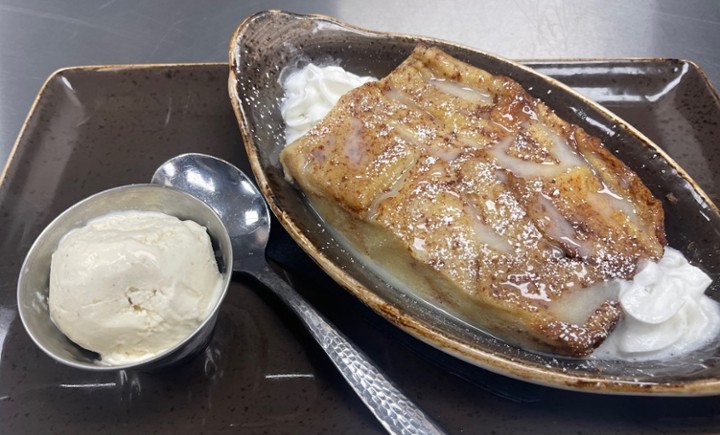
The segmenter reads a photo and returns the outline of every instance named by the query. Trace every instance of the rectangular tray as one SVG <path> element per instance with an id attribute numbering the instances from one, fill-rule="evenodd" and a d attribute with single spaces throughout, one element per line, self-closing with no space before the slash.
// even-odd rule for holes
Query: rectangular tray
<path id="1" fill-rule="evenodd" d="M 39 350 L 27 336 L 18 317 L 15 296 L 18 273 L 25 254 L 43 227 L 67 207 L 94 193 L 123 184 L 148 182 L 156 167 L 170 157 L 186 152 L 203 152 L 229 160 L 250 174 L 238 128 L 227 95 L 228 66 L 223 64 L 173 65 L 69 68 L 53 74 L 39 94 L 3 174 L 0 201 L 0 433 L 154 433 L 246 432 L 289 433 L 379 433 L 381 428 L 290 313 L 261 287 L 236 276 L 223 306 L 213 340 L 203 354 L 187 364 L 161 373 L 87 373 L 59 365 Z M 328 279 L 275 223 L 268 255 L 286 270 L 294 285 L 341 330 L 358 344 L 404 391 L 450 433 L 496 432 L 501 433 L 655 433 L 659 431 L 720 432 L 720 405 L 716 398 L 677 398 L 598 396 L 556 390 L 502 377 L 458 361 L 400 332 Z M 528 62 L 539 71 L 558 78 L 622 116 L 665 149 L 692 176 L 717 204 L 720 195 L 719 159 L 720 115 L 717 97 L 701 71 L 691 62 L 662 59 Z"/>

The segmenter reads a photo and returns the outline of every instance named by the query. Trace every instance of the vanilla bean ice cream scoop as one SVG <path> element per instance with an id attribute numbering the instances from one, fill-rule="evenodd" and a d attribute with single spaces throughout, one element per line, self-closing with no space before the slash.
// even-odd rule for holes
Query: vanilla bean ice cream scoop
<path id="1" fill-rule="evenodd" d="M 48 303 L 51 319 L 68 338 L 80 346 L 100 354 L 102 364 L 117 365 L 132 363 L 150 358 L 182 342 L 206 319 L 222 293 L 223 281 L 216 262 L 210 238 L 204 227 L 190 220 L 184 221 L 164 213 L 148 211 L 124 211 L 110 213 L 92 220 L 83 227 L 73 230 L 64 237 L 52 257 Z"/>

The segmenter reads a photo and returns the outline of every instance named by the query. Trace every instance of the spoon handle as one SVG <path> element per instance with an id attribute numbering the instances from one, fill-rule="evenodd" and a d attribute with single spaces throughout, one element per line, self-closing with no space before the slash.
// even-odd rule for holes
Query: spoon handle
<path id="1" fill-rule="evenodd" d="M 300 318 L 360 398 L 390 434 L 440 434 L 444 433 L 431 419 L 389 381 L 360 350 L 332 325 L 299 294 L 265 264 L 260 268 L 248 272 L 282 299 Z"/>

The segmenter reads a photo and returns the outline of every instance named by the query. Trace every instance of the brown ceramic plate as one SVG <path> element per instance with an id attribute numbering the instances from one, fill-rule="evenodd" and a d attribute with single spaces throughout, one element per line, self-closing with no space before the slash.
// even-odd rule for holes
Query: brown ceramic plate
<path id="1" fill-rule="evenodd" d="M 327 17 L 298 15 L 270 10 L 248 18 L 238 28 L 231 42 L 230 94 L 239 122 L 252 169 L 272 209 L 291 236 L 331 277 L 371 308 L 402 329 L 437 348 L 479 367 L 516 378 L 549 386 L 600 393 L 675 395 L 707 395 L 720 393 L 720 349 L 713 347 L 670 361 L 636 363 L 559 358 L 535 354 L 506 344 L 447 314 L 415 296 L 393 287 L 335 240 L 319 218 L 309 208 L 302 194 L 285 180 L 277 157 L 285 142 L 279 104 L 283 95 L 279 80 L 283 70 L 309 60 L 318 63 L 336 63 L 357 74 L 381 77 L 387 74 L 405 58 L 419 41 L 438 46 L 456 57 L 496 74 L 511 76 L 537 97 L 541 98 L 562 117 L 601 138 L 608 148 L 635 170 L 657 197 L 663 199 L 667 216 L 667 229 L 669 242 L 715 278 L 720 270 L 720 259 L 716 255 L 720 240 L 720 215 L 716 206 L 684 170 L 671 159 L 668 154 L 627 123 L 603 107 L 559 82 L 522 65 L 462 46 L 428 38 L 372 32 L 356 28 Z M 660 95 L 647 94 L 636 97 L 651 99 Z"/>
<path id="2" fill-rule="evenodd" d="M 89 373 L 61 365 L 38 349 L 24 330 L 17 313 L 16 288 L 20 266 L 34 239 L 53 218 L 78 200 L 113 186 L 146 181 L 158 165 L 176 154 L 202 151 L 229 160 L 246 171 L 251 171 L 227 93 L 228 64 L 73 67 L 54 74 L 46 83 L 33 106 L 0 181 L 0 421 L 0 434 L 197 433 L 382 433 L 382 429 L 291 313 L 259 286 L 235 276 L 221 308 L 215 333 L 206 351 L 188 364 L 159 373 Z M 293 274 L 296 288 L 361 348 L 415 401 L 450 433 L 486 433 L 595 434 L 720 433 L 720 401 L 715 397 L 664 398 L 585 394 L 521 382 L 468 364 L 410 336 L 374 312 L 324 274 L 279 225 L 273 225 L 268 255 Z M 717 199 L 720 188 L 718 166 L 706 162 L 720 157 L 715 138 L 719 135 L 720 108 L 700 71 L 688 62 L 662 59 L 646 60 L 566 61 L 534 62 L 532 67 L 567 82 L 633 122 L 673 156 Z"/>

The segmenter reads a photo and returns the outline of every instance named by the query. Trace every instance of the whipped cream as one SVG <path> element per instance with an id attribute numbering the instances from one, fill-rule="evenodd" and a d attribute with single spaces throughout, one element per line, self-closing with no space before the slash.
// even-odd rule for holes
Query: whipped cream
<path id="1" fill-rule="evenodd" d="M 624 317 L 611 335 L 594 354 L 595 358 L 608 359 L 637 360 L 664 359 L 688 353 L 707 344 L 720 333 L 720 305 L 705 294 L 705 290 L 711 285 L 712 279 L 698 268 L 689 264 L 681 252 L 667 246 L 663 256 L 657 263 L 647 262 L 642 265 L 632 281 L 620 280 L 615 281 L 619 284 L 619 300 L 624 312 Z"/>
<path id="2" fill-rule="evenodd" d="M 210 239 L 205 228 L 192 221 L 182 221 L 175 217 L 157 212 L 126 211 L 107 214 L 93 220 L 64 236 L 52 257 L 48 301 L 51 319 L 68 338 L 80 346 L 100 354 L 103 364 L 118 365 L 140 361 L 169 349 L 187 338 L 208 316 L 222 292 L 222 277 L 218 269 Z"/>
<path id="3" fill-rule="evenodd" d="M 690 265 L 681 253 L 673 248 L 667 247 L 659 263 L 645 262 L 632 281 L 614 280 L 607 283 L 610 293 L 619 292 L 619 300 L 624 312 L 624 317 L 610 336 L 591 357 L 600 359 L 641 360 L 664 359 L 688 353 L 707 344 L 720 333 L 720 305 L 703 293 L 713 281 L 698 268 Z M 374 79 L 369 77 L 358 77 L 336 66 L 321 68 L 311 64 L 290 74 L 282 84 L 285 89 L 285 96 L 281 108 L 281 113 L 286 124 L 286 143 L 290 143 L 309 131 L 314 125 L 325 117 L 343 94 L 354 88 Z"/>
<path id="4" fill-rule="evenodd" d="M 282 84 L 285 91 L 285 98 L 281 105 L 281 113 L 286 125 L 286 143 L 291 143 L 306 133 L 318 122 L 323 119 L 345 93 L 365 83 L 376 80 L 372 77 L 362 77 L 348 72 L 338 66 L 330 66 L 320 67 L 313 64 L 309 64 L 302 68 L 294 71 L 285 78 Z"/>

